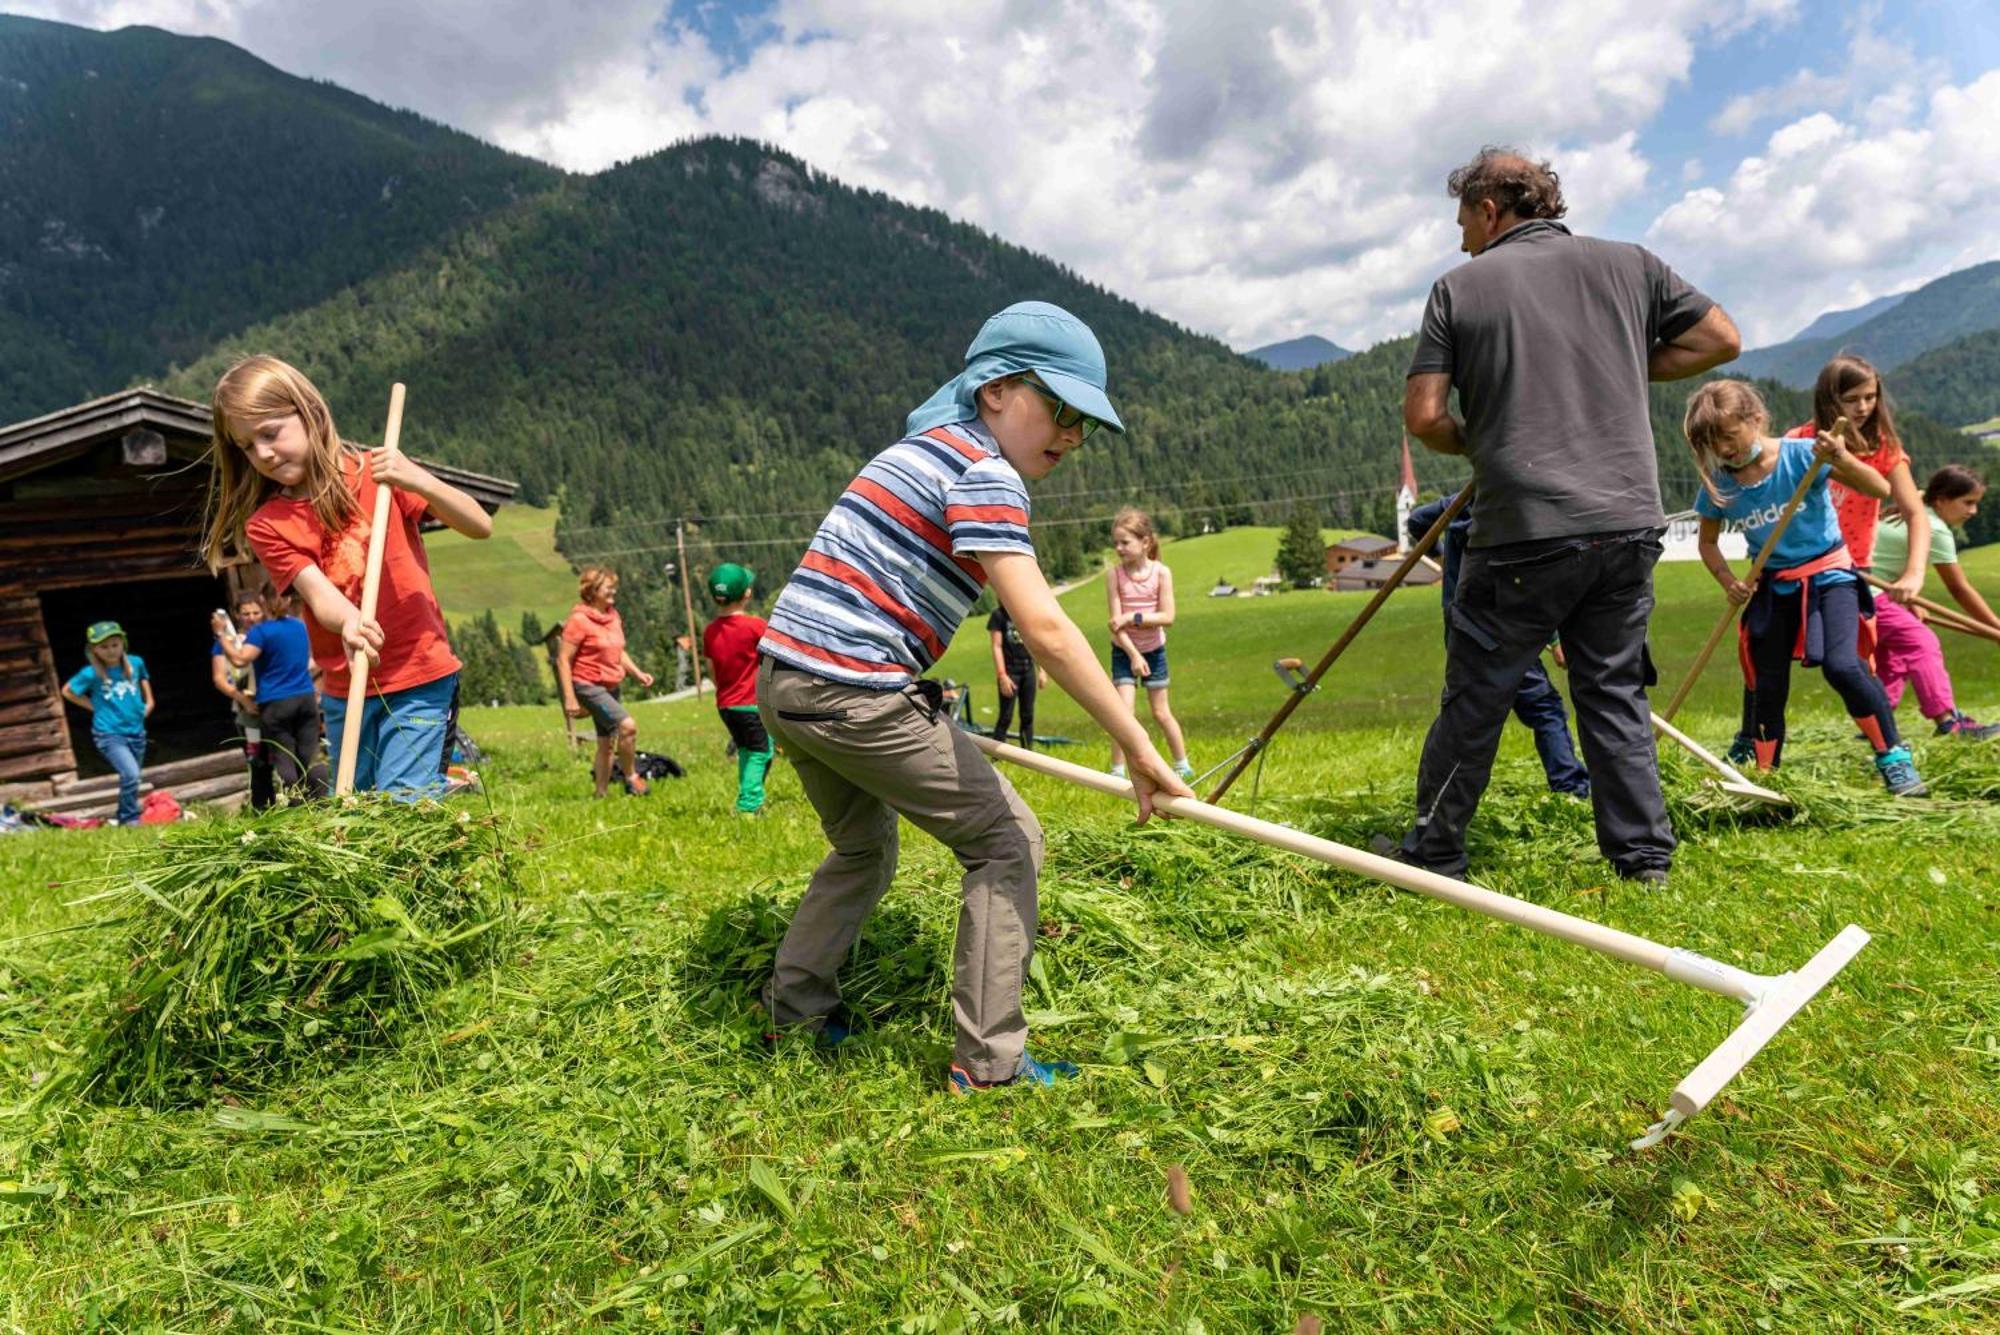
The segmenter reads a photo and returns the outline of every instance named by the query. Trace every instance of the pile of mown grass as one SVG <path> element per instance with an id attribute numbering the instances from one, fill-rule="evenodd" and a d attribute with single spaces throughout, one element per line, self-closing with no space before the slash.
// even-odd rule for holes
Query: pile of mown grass
<path id="1" fill-rule="evenodd" d="M 125 930 L 121 974 L 106 981 L 102 1008 L 69 1043 L 71 1062 L 43 1090 L 98 1094 L 121 1101 L 171 1105 L 263 1089 L 306 1066 L 343 1059 L 391 1038 L 420 1012 L 426 996 L 478 967 L 498 945 L 515 891 L 496 821 L 442 806 L 369 799 L 351 805 L 282 807 L 248 822 L 199 822 L 177 827 L 99 899 L 117 910 L 96 925 Z"/>

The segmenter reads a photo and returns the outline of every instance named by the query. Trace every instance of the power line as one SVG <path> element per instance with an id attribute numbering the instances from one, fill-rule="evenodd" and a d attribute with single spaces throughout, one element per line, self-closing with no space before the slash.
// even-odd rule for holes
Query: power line
<path id="1" fill-rule="evenodd" d="M 1213 488 L 1240 482 L 1268 482 L 1329 473 L 1346 473 L 1352 470 L 1336 464 L 1324 464 L 1309 468 L 1282 472 L 1247 473 L 1217 478 L 1188 478 L 1136 487 L 1130 484 L 1038 494 L 1034 499 L 1038 505 L 1049 505 L 1059 508 L 1062 502 L 1082 497 L 1141 493 L 1149 495 L 1186 492 L 1201 488 Z M 699 523 L 706 524 L 728 521 L 810 517 L 824 515 L 826 506 L 809 509 L 699 515 Z M 697 516 L 667 516 L 648 520 L 631 520 L 610 524 L 564 529 L 563 536 L 570 539 L 583 534 L 661 527 Z M 1383 484 L 1393 489 L 1395 481 L 1392 477 Z"/>
<path id="2" fill-rule="evenodd" d="M 1395 488 L 1372 487 L 1283 497 L 1260 501 L 1246 500 L 1191 507 L 1175 507 L 1180 514 L 1203 514 L 1249 508 L 1294 504 L 1301 501 L 1337 499 L 1387 492 L 1393 496 Z M 809 534 L 800 537 L 713 541 L 709 545 L 720 550 L 754 547 L 806 547 L 815 535 Z M 596 560 L 613 556 L 655 554 L 676 550 L 676 544 L 666 543 L 602 551 L 586 549 L 578 553 L 578 559 Z M 1030 529 L 1109 523 L 1110 516 L 1076 516 L 1031 521 Z"/>

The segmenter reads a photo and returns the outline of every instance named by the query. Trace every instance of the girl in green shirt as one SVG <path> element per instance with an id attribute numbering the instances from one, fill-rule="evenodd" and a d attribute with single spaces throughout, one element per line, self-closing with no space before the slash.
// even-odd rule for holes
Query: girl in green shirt
<path id="1" fill-rule="evenodd" d="M 1893 709 L 1900 700 L 1906 684 L 1914 688 L 1922 714 L 1934 722 L 1936 733 L 1983 741 L 2000 735 L 2000 723 L 1982 725 L 1957 708 L 1939 639 L 1914 610 L 1885 599 L 1877 602 L 1875 668 Z M 2000 620 L 1967 578 L 1957 559 L 1955 528 L 1976 514 L 1986 486 L 1979 474 L 1960 465 L 1947 465 L 1931 475 L 1922 496 L 1931 523 L 1929 562 L 1957 602 L 1975 623 L 2000 631 Z M 1908 529 L 1900 515 L 1891 514 L 1878 521 L 1872 564 L 1878 570 L 1901 570 L 1908 550 Z"/>

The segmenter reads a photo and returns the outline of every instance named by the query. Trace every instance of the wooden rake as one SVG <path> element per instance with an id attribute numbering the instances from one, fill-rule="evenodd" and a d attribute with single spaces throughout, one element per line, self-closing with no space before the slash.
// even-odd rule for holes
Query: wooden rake
<path id="1" fill-rule="evenodd" d="M 1920 596 L 1911 601 L 1930 615 L 1931 623 L 1974 637 L 2000 643 L 2000 631 L 1975 621 L 1961 611 Z M 1890 587 L 1890 582 L 1868 572 L 1861 572 L 1863 578 L 1873 587 L 1885 590 Z"/>
<path id="2" fill-rule="evenodd" d="M 1292 688 L 1282 704 L 1255 738 L 1236 754 L 1233 765 L 1207 796 L 1207 803 L 1217 803 L 1265 749 L 1273 737 L 1336 662 L 1415 567 L 1426 558 L 1451 523 L 1469 503 L 1474 491 L 1469 482 L 1413 547 L 1308 674 L 1301 677 L 1287 659 L 1279 661 L 1278 671 Z"/>
<path id="3" fill-rule="evenodd" d="M 353 791 L 367 694 L 369 663 L 366 653 L 354 654 L 350 663 L 350 680 L 334 794 L 345 795 Z M 393 488 L 377 485 L 366 560 L 360 616 L 365 621 L 374 619 L 377 611 Z M 393 450 L 398 446 L 406 393 L 405 384 L 397 382 L 392 387 L 388 417 L 380 449 Z"/>

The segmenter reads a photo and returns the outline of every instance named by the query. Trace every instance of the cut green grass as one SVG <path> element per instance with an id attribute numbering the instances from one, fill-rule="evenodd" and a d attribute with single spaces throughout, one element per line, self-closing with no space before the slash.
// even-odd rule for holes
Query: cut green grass
<path id="1" fill-rule="evenodd" d="M 736 821 L 724 730 L 706 704 L 636 705 L 642 743 L 689 766 L 650 799 L 597 802 L 547 708 L 468 711 L 522 898 L 517 936 L 492 966 L 430 995 L 422 1025 L 375 1051 L 277 1074 L 259 1093 L 174 1110 L 55 1100 L 0 1123 L 0 1325 L 118 1329 L 1149 1330 L 1291 1330 L 1309 1312 L 1336 1330 L 1979 1330 L 2000 1317 L 2000 971 L 1994 957 L 2000 747 L 1916 738 L 1940 802 L 1891 803 L 1817 679 L 1797 683 L 1792 761 L 1771 780 L 1800 798 L 1795 812 L 1742 811 L 1704 798 L 1693 766 L 1666 766 L 1682 845 L 1670 890 L 1648 894 L 1609 877 L 1582 804 L 1545 794 L 1527 736 L 1512 726 L 1471 849 L 1481 883 L 1767 974 L 1795 967 L 1850 920 L 1876 939 L 1682 1135 L 1648 1155 L 1625 1150 L 1675 1080 L 1736 1024 L 1737 1008 L 1580 950 L 1195 827 L 1130 828 L 1128 808 L 1037 775 L 1009 771 L 1049 833 L 1036 962 L 1026 997 L 1037 1053 L 1083 1064 L 1081 1079 L 1052 1093 L 954 1099 L 944 1091 L 958 866 L 910 830 L 900 871 L 848 969 L 860 1033 L 833 1061 L 796 1041 L 764 1054 L 754 990 L 824 842 L 788 766 L 774 768 L 769 819 Z M 1438 604 L 1432 591 L 1397 597 L 1272 750 L 1257 812 L 1351 844 L 1409 820 L 1414 764 L 1439 686 Z M 0 1104 L 27 1105 L 121 939 L 77 932 L 118 856 L 151 854 L 155 831 L 10 836 L 1 882 Z M 1300 593 L 1191 606 L 1173 632 L 1175 697 L 1201 764 L 1236 747 L 1282 697 L 1268 658 L 1323 649 L 1361 598 Z M 1688 569 L 1663 571 L 1656 648 L 1669 669 L 1689 656 L 1716 610 L 1713 586 Z M 1720 663 L 1685 720 L 1705 740 L 1727 738 L 1735 688 Z M 2000 700 L 2000 654 L 1951 648 L 1966 708 Z M 1050 693 L 1050 728 L 1088 736 L 1072 705 Z M 1168 1167 L 1186 1166 L 1191 1213 L 1168 1207 Z M 1069 604 L 1094 631 L 1102 589 L 1082 589 Z M 950 662 L 978 668 L 979 627 L 968 627 Z"/>

